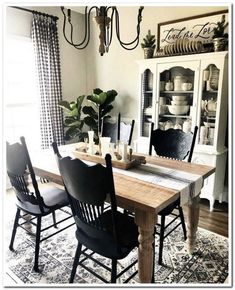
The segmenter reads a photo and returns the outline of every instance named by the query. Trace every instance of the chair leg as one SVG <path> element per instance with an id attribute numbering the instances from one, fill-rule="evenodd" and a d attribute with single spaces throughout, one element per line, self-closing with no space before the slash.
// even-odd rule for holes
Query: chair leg
<path id="1" fill-rule="evenodd" d="M 179 206 L 178 210 L 179 208 L 180 217 L 182 225 L 183 232 L 184 236 L 184 240 L 188 239 L 187 238 L 187 235 L 185 223 L 183 211 L 181 206 Z"/>
<path id="2" fill-rule="evenodd" d="M 117 269 L 117 259 L 112 259 L 112 263 L 111 278 L 111 283 L 116 283 Z"/>
<path id="3" fill-rule="evenodd" d="M 36 236 L 35 254 L 34 269 L 37 272 L 39 272 L 38 263 L 39 252 L 40 246 L 40 241 L 41 225 L 41 217 L 37 217 L 37 221 Z"/>
<path id="4" fill-rule="evenodd" d="M 52 214 L 54 226 L 55 228 L 59 228 L 58 227 L 56 224 L 56 215 L 54 210 L 52 213 Z"/>
<path id="5" fill-rule="evenodd" d="M 153 245 L 153 263 L 152 278 L 151 283 L 155 283 L 154 272 L 155 274 L 155 236 L 156 232 L 155 234 L 156 229 L 154 229 L 154 231 L 153 238 L 154 236 L 152 247 Z"/>
<path id="6" fill-rule="evenodd" d="M 17 209 L 14 222 L 12 233 L 11 239 L 9 247 L 9 248 L 12 252 L 14 250 L 13 245 L 16 233 L 17 227 L 18 227 L 18 223 L 20 216 L 20 209 L 17 208 Z"/>
<path id="7" fill-rule="evenodd" d="M 161 221 L 160 232 L 159 247 L 159 255 L 158 264 L 161 265 L 162 265 L 162 260 L 163 248 L 164 236 L 165 220 L 165 216 L 163 216 L 165 215 L 161 216 Z"/>
<path id="8" fill-rule="evenodd" d="M 78 242 L 78 243 L 74 259 L 72 270 L 70 278 L 69 283 L 73 283 L 76 272 L 77 267 L 79 260 L 80 257 L 82 244 Z"/>

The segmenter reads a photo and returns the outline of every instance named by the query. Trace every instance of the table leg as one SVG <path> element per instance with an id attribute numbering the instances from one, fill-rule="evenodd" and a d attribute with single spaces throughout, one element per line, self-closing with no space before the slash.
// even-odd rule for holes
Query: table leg
<path id="1" fill-rule="evenodd" d="M 191 204 L 188 204 L 188 208 L 187 229 L 187 238 L 188 248 L 188 252 L 190 255 L 193 254 L 196 240 L 196 234 L 198 226 L 199 218 L 199 206 L 200 196 L 198 195 L 192 199 Z"/>
<path id="2" fill-rule="evenodd" d="M 154 227 L 157 221 L 157 215 L 154 213 L 150 213 L 145 211 L 137 210 L 135 212 L 135 222 L 138 226 L 139 234 L 139 239 L 138 237 L 139 242 L 138 255 L 138 263 L 139 279 L 141 283 L 151 283 L 152 278 L 153 264 L 153 247 L 154 231 Z"/>

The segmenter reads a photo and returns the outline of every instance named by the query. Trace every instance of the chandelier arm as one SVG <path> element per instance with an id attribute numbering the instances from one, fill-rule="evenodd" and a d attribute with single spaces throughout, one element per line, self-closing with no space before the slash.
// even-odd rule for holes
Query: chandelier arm
<path id="1" fill-rule="evenodd" d="M 71 27 L 71 34 L 70 32 L 71 36 L 70 37 L 72 45 L 76 48 L 76 45 L 78 49 L 80 45 L 81 47 L 82 45 L 85 41 L 87 38 L 87 5 L 85 8 L 85 16 L 84 14 L 85 22 L 85 33 L 84 38 L 82 42 L 78 44 L 74 44 L 73 37 L 73 26 L 71 21 L 71 17 L 68 17 L 68 21 Z M 88 41 L 86 45 L 85 43 L 85 47 L 84 45 L 81 49 L 86 47 L 88 43 Z"/>
<path id="2" fill-rule="evenodd" d="M 142 10 L 145 8 L 141 6 L 139 9 L 137 20 L 137 35 L 135 39 L 133 41 L 129 42 L 123 42 L 120 37 L 119 17 L 119 14 L 116 8 L 115 6 L 116 27 L 116 34 L 120 44 L 122 47 L 128 50 L 132 50 L 132 49 L 136 48 L 139 42 L 140 27 L 140 23 L 142 20 Z M 124 46 L 129 46 L 134 43 L 137 42 L 134 47 L 130 48 Z"/>
<path id="3" fill-rule="evenodd" d="M 116 34 L 120 44 L 122 48 L 123 48 L 127 50 L 132 50 L 136 48 L 138 46 L 139 42 L 139 36 L 137 36 L 135 40 L 129 43 L 125 43 L 121 41 L 120 37 L 119 28 L 119 18 L 116 18 Z M 136 42 L 134 46 L 130 47 L 127 47 L 134 43 L 135 42 Z"/>
<path id="4" fill-rule="evenodd" d="M 79 44 L 75 44 L 74 47 L 78 49 L 84 49 L 88 44 L 90 40 L 90 15 L 93 8 L 96 8 L 97 11 L 97 7 L 95 6 L 91 7 L 88 12 L 87 14 L 87 5 L 86 7 L 85 23 L 85 25 L 86 37 L 84 37 L 84 42 L 86 38 L 86 44 L 82 47 L 78 47 L 81 45 Z"/>
<path id="5" fill-rule="evenodd" d="M 66 15 L 64 11 L 64 7 L 61 7 L 61 10 L 64 16 L 63 30 L 63 34 L 66 40 L 69 44 L 73 46 L 77 49 L 83 49 L 88 45 L 90 38 L 90 25 L 89 20 L 90 14 L 92 9 L 95 8 L 97 9 L 97 6 L 94 6 L 90 8 L 88 12 L 88 17 L 87 14 L 87 7 L 86 5 L 85 14 L 85 35 L 83 41 L 79 42 L 81 43 L 75 44 L 73 41 L 73 26 L 71 20 L 68 19 L 69 24 L 70 22 L 71 28 L 71 41 L 67 38 L 65 30 L 66 28 L 66 19 L 67 19 Z M 84 43 L 85 41 L 85 45 Z"/>
<path id="6" fill-rule="evenodd" d="M 63 24 L 63 34 L 66 41 L 71 45 L 73 45 L 73 43 L 69 41 L 67 37 L 65 32 L 66 26 L 66 18 L 67 18 L 65 13 L 64 12 L 64 8 L 62 5 L 61 10 L 62 12 L 64 17 Z"/>

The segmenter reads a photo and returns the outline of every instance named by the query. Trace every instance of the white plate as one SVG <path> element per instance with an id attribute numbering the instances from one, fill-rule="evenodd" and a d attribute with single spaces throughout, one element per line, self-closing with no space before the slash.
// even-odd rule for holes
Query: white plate
<path id="1" fill-rule="evenodd" d="M 182 53 L 183 51 L 183 39 L 179 39 L 179 52 Z"/>

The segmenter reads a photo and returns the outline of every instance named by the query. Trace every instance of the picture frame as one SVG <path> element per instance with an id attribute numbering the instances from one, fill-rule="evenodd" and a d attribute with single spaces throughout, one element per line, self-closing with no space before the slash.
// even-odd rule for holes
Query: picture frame
<path id="1" fill-rule="evenodd" d="M 158 24 L 157 33 L 157 49 L 162 48 L 166 45 L 175 43 L 176 40 L 182 38 L 187 38 L 190 40 L 197 40 L 202 41 L 203 44 L 212 42 L 213 33 L 213 29 L 217 24 L 217 22 L 221 20 L 222 15 L 225 15 L 226 23 L 228 20 L 228 10 L 223 10 L 215 12 L 200 15 L 184 18 L 174 20 L 160 23 Z M 228 30 L 228 27 L 225 29 Z"/>

